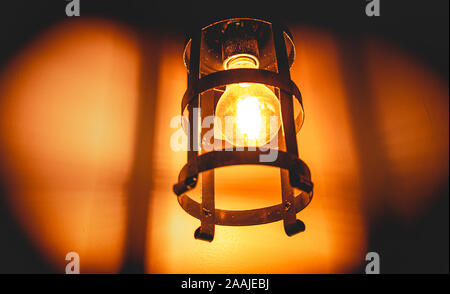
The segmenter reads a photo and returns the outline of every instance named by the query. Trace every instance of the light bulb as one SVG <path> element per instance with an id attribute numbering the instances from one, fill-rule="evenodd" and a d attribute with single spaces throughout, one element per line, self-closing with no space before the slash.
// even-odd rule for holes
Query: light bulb
<path id="1" fill-rule="evenodd" d="M 220 129 L 223 139 L 235 146 L 261 146 L 270 142 L 277 133 L 281 125 L 280 120 L 280 103 L 273 91 L 263 84 L 253 83 L 240 83 L 236 84 L 227 85 L 224 93 L 219 100 L 216 109 L 216 118 L 221 121 L 221 127 Z M 258 62 L 256 58 L 250 55 L 244 54 L 238 54 L 227 59 L 224 63 L 225 69 L 244 68 L 258 68 Z"/>

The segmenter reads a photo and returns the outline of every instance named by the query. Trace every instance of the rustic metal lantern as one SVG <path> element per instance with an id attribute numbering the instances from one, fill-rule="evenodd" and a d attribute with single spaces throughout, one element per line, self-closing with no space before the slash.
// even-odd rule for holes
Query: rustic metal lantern
<path id="1" fill-rule="evenodd" d="M 295 52 L 291 34 L 286 28 L 275 22 L 257 19 L 243 18 L 236 18 L 219 21 L 207 26 L 196 32 L 187 39 L 184 58 L 188 73 L 188 88 L 182 100 L 182 114 L 188 117 L 188 134 L 189 138 L 188 161 L 179 174 L 178 182 L 173 187 L 179 203 L 184 210 L 201 221 L 201 226 L 195 231 L 194 238 L 209 241 L 213 241 L 215 225 L 240 226 L 263 224 L 283 220 L 285 232 L 289 236 L 305 230 L 305 224 L 296 218 L 296 214 L 310 203 L 313 189 L 309 168 L 298 156 L 297 134 L 303 123 L 303 109 L 300 91 L 290 78 L 290 67 L 294 61 Z M 282 204 L 250 210 L 224 210 L 215 208 L 214 189 L 214 168 L 245 164 L 266 165 L 280 168 Z M 244 121 L 234 123 L 229 131 L 214 129 L 216 125 L 206 128 L 200 123 L 211 114 L 219 118 L 229 115 L 243 117 Z M 281 127 L 268 131 L 259 114 L 264 115 L 278 116 Z M 203 137 L 211 128 L 214 134 L 215 144 L 211 151 L 202 148 L 204 141 L 199 145 L 199 136 Z M 186 193 L 196 187 L 201 178 L 201 203 L 194 201 Z M 277 157 L 271 161 L 262 161 L 261 156 L 275 150 Z M 268 147 L 264 150 L 257 150 L 263 146 Z"/>

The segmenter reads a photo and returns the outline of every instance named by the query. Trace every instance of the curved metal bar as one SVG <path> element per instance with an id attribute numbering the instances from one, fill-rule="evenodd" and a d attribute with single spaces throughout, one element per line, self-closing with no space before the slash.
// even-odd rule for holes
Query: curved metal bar
<path id="1" fill-rule="evenodd" d="M 286 152 L 272 149 L 268 149 L 265 153 L 260 150 L 248 151 L 227 151 L 217 150 L 203 154 L 197 157 L 197 174 L 190 174 L 187 164 L 183 167 L 179 174 L 178 183 L 173 186 L 173 189 L 176 195 L 180 195 L 194 188 L 196 184 L 199 172 L 210 170 L 220 167 L 239 165 L 248 165 L 250 164 L 272 166 L 282 168 L 288 170 L 292 176 L 290 176 L 290 185 L 308 193 L 312 191 L 313 187 L 311 180 L 310 170 L 304 162 L 298 158 Z M 277 157 L 273 162 L 262 162 L 259 156 L 264 155 L 269 152 L 278 152 Z"/>
<path id="2" fill-rule="evenodd" d="M 182 102 L 181 113 L 183 114 L 185 109 L 199 94 L 212 89 L 230 84 L 239 83 L 259 83 L 277 87 L 295 96 L 303 109 L 302 97 L 300 91 L 296 85 L 291 79 L 287 80 L 277 73 L 271 71 L 260 69 L 240 68 L 238 69 L 231 69 L 212 73 L 199 79 L 196 85 L 188 88 L 183 97 Z"/>
<path id="3" fill-rule="evenodd" d="M 287 208 L 282 204 L 262 208 L 249 210 L 231 210 L 215 209 L 215 216 L 214 223 L 218 225 L 229 226 L 244 226 L 264 224 L 282 220 L 284 210 Z M 195 218 L 200 219 L 201 217 L 201 204 L 191 199 L 187 194 L 183 194 L 177 197 L 180 205 L 185 211 Z M 302 192 L 294 198 L 294 204 L 295 212 L 297 213 L 307 207 L 312 199 L 312 192 L 308 193 Z"/>

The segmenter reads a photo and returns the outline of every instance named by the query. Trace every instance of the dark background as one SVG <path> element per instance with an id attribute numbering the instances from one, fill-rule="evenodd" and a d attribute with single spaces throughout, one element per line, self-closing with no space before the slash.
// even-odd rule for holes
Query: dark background
<path id="1" fill-rule="evenodd" d="M 325 28 L 343 36 L 355 37 L 369 33 L 386 39 L 423 61 L 441 76 L 448 80 L 449 57 L 449 0 L 422 1 L 414 0 L 381 0 L 381 16 L 368 18 L 365 14 L 366 0 L 324 1 L 311 0 L 283 1 L 191 1 L 111 1 L 81 0 L 81 17 L 100 16 L 127 24 L 139 31 L 151 30 L 160 33 L 167 31 L 181 35 L 199 22 L 205 22 L 222 17 L 241 16 L 257 16 L 274 18 L 290 24 L 295 23 L 312 25 Z M 449 272 L 448 197 L 448 183 L 435 192 L 439 194 L 431 208 L 411 225 L 405 228 L 387 213 L 383 220 L 370 224 L 369 249 L 374 248 L 383 253 L 383 260 L 396 260 L 382 264 L 382 273 L 396 272 L 407 273 Z M 44 0 L 40 1 L 3 1 L 0 5 L 1 22 L 0 29 L 0 70 L 22 48 L 47 28 L 66 19 L 65 8 L 68 2 L 63 0 Z M 17 273 L 54 272 L 27 239 L 13 219 L 2 196 L 8 192 L 0 174 L 0 273 Z M 419 233 L 425 241 L 416 242 Z M 364 267 L 356 272 L 364 272 Z M 427 254 L 421 254 L 425 248 Z"/>

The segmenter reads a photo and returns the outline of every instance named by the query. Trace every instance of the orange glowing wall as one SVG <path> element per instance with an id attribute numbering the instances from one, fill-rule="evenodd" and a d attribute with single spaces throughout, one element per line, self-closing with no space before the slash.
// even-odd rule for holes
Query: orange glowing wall
<path id="1" fill-rule="evenodd" d="M 0 130 L 2 171 L 10 184 L 9 203 L 24 231 L 59 273 L 64 271 L 66 252 L 77 251 L 80 255 L 83 272 L 119 272 L 124 257 L 127 192 L 135 149 L 136 121 L 142 78 L 142 59 L 158 58 L 157 89 L 153 98 L 155 110 L 149 200 L 145 264 L 147 273 L 320 273 L 351 272 L 363 263 L 367 248 L 368 222 L 377 215 L 378 202 L 388 203 L 402 221 L 407 221 L 424 209 L 433 196 L 429 189 L 448 179 L 448 84 L 411 56 L 379 40 L 368 38 L 364 40 L 368 85 L 376 120 L 377 136 L 366 138 L 366 145 L 361 145 L 357 127 L 358 115 L 350 98 L 339 51 L 339 40 L 330 32 L 291 26 L 297 50 L 296 59 L 292 68 L 292 77 L 303 93 L 306 119 L 299 136 L 300 155 L 311 168 L 315 189 L 313 202 L 297 216 L 306 223 L 306 231 L 293 237 L 285 236 L 281 222 L 251 227 L 217 227 L 213 243 L 194 240 L 193 233 L 200 223 L 180 209 L 171 187 L 186 159 L 186 153 L 171 151 L 169 143 L 174 129 L 170 129 L 169 121 L 179 113 L 181 98 L 186 88 L 186 73 L 182 60 L 183 40 L 169 35 L 147 40 L 160 48 L 158 56 L 147 56 L 132 30 L 104 21 L 92 20 L 63 23 L 42 35 L 21 52 L 2 72 L 0 83 Z M 266 167 L 234 167 L 217 170 L 217 206 L 231 209 L 260 207 L 280 202 L 278 170 Z M 381 167 L 367 172 L 361 161 L 361 153 L 369 157 L 372 144 L 389 164 L 391 183 L 386 193 L 368 193 L 367 177 L 384 172 Z M 365 99 L 362 91 L 359 99 Z"/>
<path id="2" fill-rule="evenodd" d="M 99 272 L 117 272 L 121 263 L 125 221 L 124 184 L 128 177 L 133 150 L 136 101 L 138 94 L 138 49 L 132 34 L 106 22 L 95 21 L 58 26 L 36 40 L 17 57 L 2 74 L 1 91 L 1 115 L 2 161 L 6 165 L 4 173 L 12 185 L 11 207 L 31 239 L 58 271 L 64 271 L 66 252 L 75 251 L 79 253 L 86 271 Z"/>

